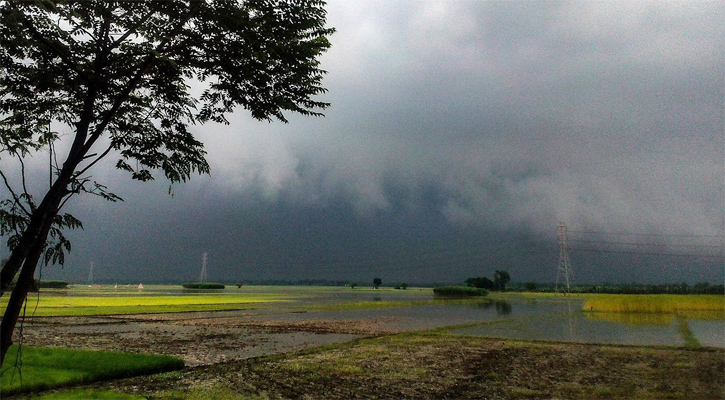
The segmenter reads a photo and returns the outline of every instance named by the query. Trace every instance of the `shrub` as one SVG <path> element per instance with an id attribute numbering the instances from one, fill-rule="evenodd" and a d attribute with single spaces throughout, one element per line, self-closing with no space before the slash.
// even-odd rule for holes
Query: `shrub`
<path id="1" fill-rule="evenodd" d="M 444 286 L 440 287 L 437 287 L 433 289 L 434 294 L 439 296 L 450 297 L 460 297 L 481 296 L 485 296 L 489 293 L 485 289 L 475 288 L 476 287 L 453 286 Z"/>
<path id="2" fill-rule="evenodd" d="M 57 280 L 41 280 L 36 284 L 40 288 L 67 288 L 69 284 L 68 282 Z"/>
<path id="3" fill-rule="evenodd" d="M 224 289 L 225 285 L 220 283 L 208 282 L 196 282 L 192 283 L 184 283 L 182 286 L 187 289 Z"/>

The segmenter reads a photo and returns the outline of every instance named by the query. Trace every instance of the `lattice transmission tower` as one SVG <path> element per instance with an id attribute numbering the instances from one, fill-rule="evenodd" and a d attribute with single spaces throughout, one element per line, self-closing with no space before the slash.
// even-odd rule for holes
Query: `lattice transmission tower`
<path id="1" fill-rule="evenodd" d="M 557 229 L 560 251 L 557 272 L 557 277 L 555 290 L 558 294 L 560 283 L 565 284 L 562 290 L 565 295 L 569 295 L 573 281 L 573 272 L 568 252 L 567 231 L 566 225 L 562 222 L 560 222 Z"/>
<path id="2" fill-rule="evenodd" d="M 205 253 L 202 253 L 202 266 L 200 276 L 200 282 L 206 282 L 207 280 L 207 256 L 208 256 L 207 252 L 203 252 Z"/>

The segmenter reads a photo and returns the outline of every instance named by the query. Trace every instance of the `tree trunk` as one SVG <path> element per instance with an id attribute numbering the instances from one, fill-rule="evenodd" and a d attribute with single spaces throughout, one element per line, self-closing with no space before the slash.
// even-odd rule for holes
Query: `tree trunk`
<path id="1" fill-rule="evenodd" d="M 0 366 L 2 365 L 6 354 L 12 342 L 12 336 L 25 300 L 29 291 L 32 287 L 36 268 L 44 249 L 45 242 L 53 220 L 54 215 L 46 217 L 40 232 L 26 256 L 17 282 L 13 290 L 11 295 L 0 325 Z"/>
<path id="2" fill-rule="evenodd" d="M 19 269 L 20 275 L 11 295 L 0 325 L 0 367 L 8 349 L 12 343 L 12 336 L 24 302 L 28 292 L 32 288 L 34 276 L 38 263 L 44 251 L 50 229 L 57 214 L 62 200 L 67 193 L 67 188 L 72 174 L 64 171 L 73 171 L 76 165 L 69 165 L 64 170 L 45 196 L 39 207 L 35 209 L 26 230 L 23 234 L 21 241 L 13 251 L 10 258 L 2 268 L 3 290 L 11 283 L 5 279 L 11 280 Z"/>

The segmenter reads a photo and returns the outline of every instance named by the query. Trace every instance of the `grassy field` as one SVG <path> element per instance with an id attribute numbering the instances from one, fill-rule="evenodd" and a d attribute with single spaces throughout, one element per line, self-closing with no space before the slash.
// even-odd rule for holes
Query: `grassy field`
<path id="1" fill-rule="evenodd" d="M 18 346 L 12 346 L 8 352 L 2 366 L 2 373 L 0 377 L 0 393 L 4 396 L 20 392 L 38 391 L 58 387 L 109 379 L 115 379 L 143 374 L 156 373 L 182 368 L 184 364 L 183 360 L 174 357 L 144 354 L 130 354 L 122 353 L 76 350 L 57 348 L 41 348 L 29 346 L 23 346 L 20 358 L 18 354 Z"/>

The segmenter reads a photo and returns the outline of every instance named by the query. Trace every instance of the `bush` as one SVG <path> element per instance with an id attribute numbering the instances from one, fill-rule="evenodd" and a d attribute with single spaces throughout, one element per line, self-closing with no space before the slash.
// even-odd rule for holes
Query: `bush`
<path id="1" fill-rule="evenodd" d="M 481 296 L 485 296 L 489 293 L 484 289 L 477 288 L 473 287 L 455 286 L 443 286 L 441 287 L 437 287 L 433 289 L 434 294 L 439 296 L 452 297 L 462 297 Z"/>
<path id="2" fill-rule="evenodd" d="M 37 286 L 40 288 L 67 288 L 69 284 L 68 282 L 57 280 L 41 280 L 37 282 Z"/>
<path id="3" fill-rule="evenodd" d="M 192 283 L 184 283 L 182 286 L 187 289 L 225 289 L 225 285 L 220 283 L 208 282 L 196 282 Z"/>

